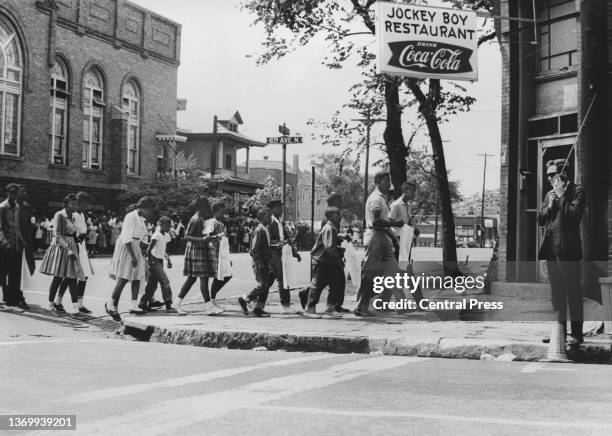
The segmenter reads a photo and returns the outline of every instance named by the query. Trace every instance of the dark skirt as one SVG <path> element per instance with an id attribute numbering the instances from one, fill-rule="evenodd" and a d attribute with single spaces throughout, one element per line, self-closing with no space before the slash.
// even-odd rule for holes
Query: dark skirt
<path id="1" fill-rule="evenodd" d="M 215 275 L 215 272 L 210 257 L 209 250 L 206 243 L 200 242 L 188 241 L 185 250 L 184 270 L 183 272 L 184 276 L 193 277 L 211 277 Z"/>

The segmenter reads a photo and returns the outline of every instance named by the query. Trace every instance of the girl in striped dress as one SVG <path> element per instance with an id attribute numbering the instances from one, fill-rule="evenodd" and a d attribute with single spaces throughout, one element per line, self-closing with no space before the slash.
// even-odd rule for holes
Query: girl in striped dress
<path id="1" fill-rule="evenodd" d="M 116 242 L 110 269 L 110 277 L 116 280 L 116 284 L 110 299 L 105 305 L 106 312 L 116 321 L 120 321 L 118 305 L 122 291 L 127 283 L 131 281 L 131 308 L 130 313 L 144 313 L 138 306 L 138 296 L 140 288 L 140 282 L 145 278 L 145 262 L 140 243 L 147 234 L 145 218 L 152 217 L 157 205 L 152 198 L 145 196 L 140 199 L 134 210 L 128 213 L 125 217 L 120 235 Z"/>
<path id="2" fill-rule="evenodd" d="M 72 217 L 76 207 L 77 199 L 75 194 L 70 194 L 63 199 L 64 208 L 56 213 L 53 220 L 53 237 L 42 261 L 40 272 L 53 277 L 49 290 L 49 311 L 59 311 L 54 303 L 57 291 L 63 280 L 67 280 L 73 306 L 74 313 L 79 314 L 77 281 L 85 279 L 79 259 L 79 250 L 76 238 L 76 227 Z"/>
<path id="3" fill-rule="evenodd" d="M 212 277 L 213 272 L 207 247 L 208 241 L 208 237 L 204 235 L 204 221 L 211 216 L 211 210 L 208 198 L 199 196 L 194 201 L 196 212 L 189 221 L 185 234 L 186 246 L 185 251 L 184 270 L 184 274 L 187 278 L 178 295 L 176 309 L 178 313 L 183 314 L 187 313 L 181 307 L 183 300 L 195 282 L 200 278 L 200 290 L 206 305 L 210 300 L 208 285 L 208 277 Z"/>
<path id="4" fill-rule="evenodd" d="M 204 233 L 209 239 L 209 243 L 208 248 L 211 265 L 213 281 L 211 288 L 211 306 L 210 314 L 216 315 L 225 311 L 216 303 L 216 296 L 221 289 L 231 278 L 231 263 L 229 260 L 229 246 L 226 227 L 222 221 L 225 214 L 225 203 L 222 201 L 217 201 L 212 206 L 213 217 L 207 220 L 204 225 Z"/>

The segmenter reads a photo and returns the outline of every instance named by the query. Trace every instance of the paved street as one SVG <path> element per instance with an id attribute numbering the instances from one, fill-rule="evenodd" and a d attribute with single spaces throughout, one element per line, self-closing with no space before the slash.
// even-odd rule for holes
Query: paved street
<path id="1" fill-rule="evenodd" d="M 85 299 L 86 306 L 92 310 L 94 316 L 101 316 L 105 315 L 103 304 L 108 298 L 112 291 L 115 282 L 108 277 L 108 272 L 110 261 L 109 257 L 92 258 L 95 275 L 89 278 Z M 234 277 L 223 289 L 217 298 L 221 299 L 236 297 L 252 289 L 255 285 L 250 256 L 246 253 L 232 254 L 233 270 Z M 42 275 L 37 271 L 33 279 L 33 285 L 24 291 L 28 303 L 46 308 L 47 304 L 48 288 L 52 278 Z M 440 248 L 432 248 L 418 247 L 415 252 L 414 258 L 418 262 L 415 273 L 434 271 L 440 268 L 438 259 L 442 256 Z M 185 279 L 183 275 L 183 256 L 172 256 L 173 269 L 166 270 L 170 279 L 174 297 L 176 297 Z M 458 249 L 458 258 L 464 260 L 469 256 L 470 264 L 483 264 L 485 269 L 491 254 L 491 249 Z M 302 260 L 298 274 L 298 282 L 304 286 L 309 283 L 310 265 L 309 252 L 301 252 Z M 119 308 L 123 312 L 129 310 L 130 298 L 130 291 L 127 285 L 123 292 Z M 198 302 L 202 299 L 197 282 L 186 297 L 186 302 Z M 68 292 L 64 298 L 64 304 L 67 309 L 71 306 Z M 349 282 L 346 289 L 349 293 L 355 290 Z M 277 301 L 277 295 L 272 294 L 271 301 Z M 278 285 L 274 284 L 272 290 L 276 290 Z M 144 283 L 141 283 L 141 292 L 144 288 Z M 162 299 L 158 291 L 157 298 Z M 37 260 L 37 267 L 41 263 Z M 297 304 L 297 297 L 293 300 Z"/>
<path id="2" fill-rule="evenodd" d="M 608 435 L 612 433 L 612 373 L 609 366 L 477 361 L 377 356 L 223 350 L 117 340 L 8 313 L 0 313 L 0 349 L 2 354 L 0 414 L 77 414 L 77 431 L 65 434 L 163 435 L 240 434 L 268 435 L 305 434 L 423 434 L 569 435 L 580 434 Z"/>

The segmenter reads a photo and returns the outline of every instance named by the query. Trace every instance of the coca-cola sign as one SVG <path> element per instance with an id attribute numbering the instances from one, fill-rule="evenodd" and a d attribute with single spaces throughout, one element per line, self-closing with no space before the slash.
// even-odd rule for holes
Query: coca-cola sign
<path id="1" fill-rule="evenodd" d="M 429 78 L 474 81 L 478 79 L 478 42 L 477 17 L 474 11 L 426 6 L 419 4 L 378 1 L 376 10 L 377 68 L 378 73 L 421 78 Z"/>
<path id="2" fill-rule="evenodd" d="M 436 42 L 420 41 L 402 41 L 389 43 L 392 54 L 388 64 L 395 67 L 418 72 L 436 74 L 446 74 L 467 73 L 473 71 L 470 61 L 473 51 L 464 47 Z"/>

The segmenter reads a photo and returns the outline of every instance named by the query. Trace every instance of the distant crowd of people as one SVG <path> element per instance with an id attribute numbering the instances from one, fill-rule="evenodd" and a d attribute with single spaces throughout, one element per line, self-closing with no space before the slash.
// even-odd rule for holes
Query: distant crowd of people
<path id="1" fill-rule="evenodd" d="M 87 232 L 84 239 L 89 257 L 113 253 L 115 244 L 121 233 L 124 216 L 110 212 L 100 215 L 90 211 L 86 216 Z M 256 225 L 256 220 L 249 218 L 243 218 L 228 225 L 228 240 L 231 252 L 248 252 L 251 233 Z M 43 252 L 52 244 L 54 223 L 52 218 L 42 218 L 32 217 L 30 221 L 31 236 L 33 243 L 34 251 L 38 253 Z M 169 254 L 179 254 L 183 252 L 185 247 L 184 238 L 186 227 L 180 217 L 171 218 L 169 233 L 171 238 L 168 248 Z M 153 234 L 155 226 L 148 222 L 147 231 L 149 235 Z"/>

